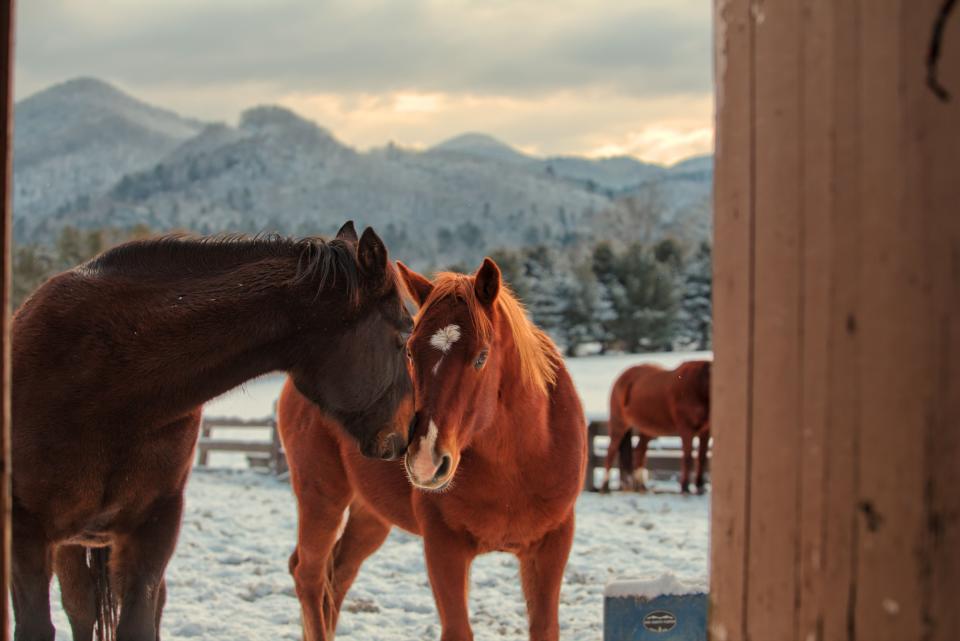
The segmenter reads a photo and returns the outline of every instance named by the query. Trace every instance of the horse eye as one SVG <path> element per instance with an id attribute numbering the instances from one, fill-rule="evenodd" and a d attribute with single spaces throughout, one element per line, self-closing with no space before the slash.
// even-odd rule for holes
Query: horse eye
<path id="1" fill-rule="evenodd" d="M 487 350 L 482 350 L 475 360 L 474 363 L 474 367 L 478 370 L 482 368 L 486 361 L 487 360 L 488 352 Z"/>

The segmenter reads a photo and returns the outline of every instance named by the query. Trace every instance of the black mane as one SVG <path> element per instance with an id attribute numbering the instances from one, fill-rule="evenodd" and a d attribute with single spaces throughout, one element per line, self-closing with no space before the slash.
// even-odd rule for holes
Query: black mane
<path id="1" fill-rule="evenodd" d="M 295 283 L 314 281 L 320 290 L 332 286 L 342 279 L 349 297 L 353 299 L 360 286 L 356 252 L 352 245 L 340 239 L 329 240 L 319 237 L 296 239 L 273 234 L 260 234 L 253 236 L 242 234 L 227 234 L 201 237 L 182 234 L 170 234 L 151 239 L 128 242 L 106 251 L 82 265 L 85 270 L 101 274 L 137 277 L 184 275 L 196 275 L 200 272 L 222 272 L 247 264 L 273 258 L 288 258 L 296 260 Z"/>

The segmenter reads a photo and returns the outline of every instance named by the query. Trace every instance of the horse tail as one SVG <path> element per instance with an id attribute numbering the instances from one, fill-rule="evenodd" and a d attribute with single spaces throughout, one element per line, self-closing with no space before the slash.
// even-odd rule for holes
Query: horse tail
<path id="1" fill-rule="evenodd" d="M 321 620 L 326 632 L 328 638 L 333 639 L 335 635 L 336 621 L 337 620 L 335 586 L 335 562 L 336 554 L 339 549 L 341 544 L 338 538 L 327 560 L 327 564 L 321 578 Z"/>
<path id="2" fill-rule="evenodd" d="M 119 621 L 119 604 L 113 592 L 110 581 L 110 572 L 109 567 L 110 547 L 97 547 L 87 549 L 87 562 L 91 572 L 94 584 L 96 613 L 95 624 L 97 641 L 115 641 L 117 628 Z"/>
<path id="3" fill-rule="evenodd" d="M 621 483 L 623 483 L 624 474 L 632 474 L 633 467 L 632 444 L 632 432 L 624 414 L 630 400 L 631 383 L 622 376 L 615 383 L 611 393 L 610 406 L 610 432 L 611 440 L 609 446 L 611 454 L 607 459 L 608 469 L 612 459 L 612 452 L 617 450 L 621 474 Z"/>
<path id="4" fill-rule="evenodd" d="M 632 430 L 628 429 L 625 433 L 618 446 L 619 467 L 621 471 L 621 476 L 633 473 L 633 457 Z"/>

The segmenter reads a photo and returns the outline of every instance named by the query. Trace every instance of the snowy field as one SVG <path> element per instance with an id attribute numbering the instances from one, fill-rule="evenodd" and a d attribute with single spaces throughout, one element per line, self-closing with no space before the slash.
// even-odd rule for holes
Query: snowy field
<path id="1" fill-rule="evenodd" d="M 300 639 L 299 608 L 286 564 L 295 539 L 295 503 L 288 483 L 263 473 L 244 468 L 244 455 L 211 453 L 211 469 L 196 469 L 188 486 L 185 516 L 179 544 L 167 573 L 169 596 L 161 631 L 165 639 L 204 639 L 212 641 Z M 709 498 L 678 495 L 676 482 L 663 482 L 649 494 L 582 494 L 577 504 L 577 531 L 561 594 L 561 638 L 567 641 L 602 639 L 602 592 L 607 581 L 620 578 L 655 579 L 667 573 L 706 590 Z M 421 539 L 395 529 L 381 549 L 366 562 L 346 601 L 336 638 L 357 641 L 393 641 L 440 638 L 439 624 L 424 565 Z M 516 559 L 504 553 L 481 556 L 474 564 L 471 579 L 471 619 L 477 639 L 525 640 L 527 624 Z M 606 396 L 613 380 L 627 365 L 654 360 L 668 366 L 705 354 L 685 354 L 575 358 L 569 364 L 589 416 L 606 417 Z M 208 404 L 207 415 L 249 417 L 267 416 L 284 378 L 268 375 Z M 54 581 L 54 616 L 58 641 L 71 639 Z M 246 431 L 228 437 L 261 438 Z"/>

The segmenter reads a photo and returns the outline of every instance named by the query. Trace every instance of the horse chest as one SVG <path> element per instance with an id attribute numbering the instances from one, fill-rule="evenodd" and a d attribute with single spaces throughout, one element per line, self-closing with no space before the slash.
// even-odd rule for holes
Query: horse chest
<path id="1" fill-rule="evenodd" d="M 458 496 L 456 490 L 441 500 L 440 510 L 448 524 L 456 529 L 462 529 L 476 541 L 482 552 L 496 551 L 519 552 L 541 538 L 563 519 L 563 511 L 544 498 L 533 493 L 520 491 L 515 488 L 511 491 L 495 492 L 483 497 L 464 493 Z"/>

